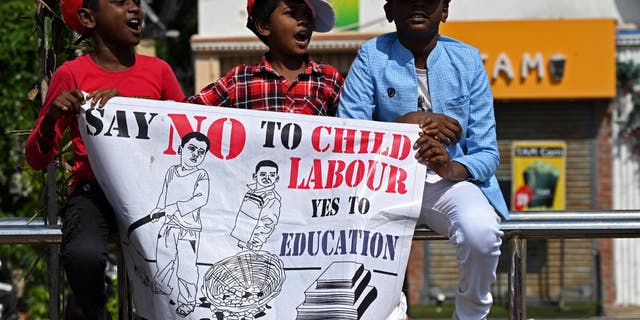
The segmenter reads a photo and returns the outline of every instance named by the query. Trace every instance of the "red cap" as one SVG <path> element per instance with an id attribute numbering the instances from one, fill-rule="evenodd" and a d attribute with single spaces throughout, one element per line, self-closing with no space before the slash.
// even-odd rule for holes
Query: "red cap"
<path id="1" fill-rule="evenodd" d="M 248 0 L 247 3 L 247 12 L 249 16 L 251 16 L 253 7 L 255 2 L 255 0 Z"/>
<path id="2" fill-rule="evenodd" d="M 61 4 L 63 17 L 65 23 L 72 29 L 80 35 L 85 34 L 86 30 L 79 20 L 77 14 L 78 10 L 83 7 L 83 0 L 61 0 Z"/>

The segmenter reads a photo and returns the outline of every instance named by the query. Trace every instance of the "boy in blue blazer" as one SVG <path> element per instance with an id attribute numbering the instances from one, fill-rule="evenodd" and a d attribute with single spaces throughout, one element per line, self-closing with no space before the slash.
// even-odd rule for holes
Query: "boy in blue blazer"
<path id="1" fill-rule="evenodd" d="M 499 228 L 501 218 L 508 219 L 508 210 L 495 176 L 499 163 L 492 93 L 479 51 L 474 47 L 439 34 L 439 24 L 447 20 L 450 0 L 413 1 L 399 0 L 387 0 L 383 8 L 389 22 L 395 22 L 396 32 L 383 35 L 368 41 L 360 48 L 346 79 L 337 112 L 338 117 L 418 124 L 422 129 L 422 134 L 415 144 L 417 159 L 428 166 L 421 213 L 417 224 L 426 224 L 434 230 L 449 237 L 451 243 L 456 246 L 459 275 L 458 289 L 456 293 L 454 319 L 486 319 L 493 301 L 490 289 L 495 280 L 502 233 Z M 404 319 L 404 313 L 396 310 L 388 319 Z"/>

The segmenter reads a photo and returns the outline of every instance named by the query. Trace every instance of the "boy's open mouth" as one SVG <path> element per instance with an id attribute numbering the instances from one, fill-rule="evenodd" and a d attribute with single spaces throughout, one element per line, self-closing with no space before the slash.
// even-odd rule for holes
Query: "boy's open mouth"
<path id="1" fill-rule="evenodd" d="M 140 32 L 141 26 L 141 19 L 137 18 L 134 18 L 127 21 L 127 26 L 134 31 L 139 32 Z"/>
<path id="2" fill-rule="evenodd" d="M 306 31 L 301 31 L 295 34 L 295 37 L 296 41 L 303 43 L 307 42 L 309 38 L 309 33 L 305 30 Z"/>
<path id="3" fill-rule="evenodd" d="M 414 21 L 423 21 L 428 18 L 427 17 L 424 13 L 420 12 L 414 12 L 409 18 L 409 20 Z"/>

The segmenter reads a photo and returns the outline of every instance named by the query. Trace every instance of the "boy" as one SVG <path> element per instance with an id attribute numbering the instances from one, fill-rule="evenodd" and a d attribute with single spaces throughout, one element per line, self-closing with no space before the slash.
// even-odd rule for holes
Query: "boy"
<path id="1" fill-rule="evenodd" d="M 326 32 L 332 29 L 335 22 L 335 15 L 332 7 L 323 0 L 249 0 L 247 4 L 248 18 L 247 25 L 269 49 L 259 64 L 251 66 L 241 65 L 233 69 L 222 78 L 204 88 L 201 92 L 186 101 L 190 103 L 250 109 L 298 113 L 316 115 L 333 116 L 337 107 L 338 99 L 344 80 L 338 71 L 331 66 L 314 61 L 307 52 L 313 31 Z"/>
<path id="2" fill-rule="evenodd" d="M 247 248 L 251 250 L 260 250 L 262 246 L 272 234 L 280 216 L 281 198 L 274 186 L 279 181 L 278 166 L 276 163 L 270 160 L 262 160 L 256 166 L 253 176 L 255 183 L 248 185 L 249 189 L 245 194 L 241 206 L 237 215 L 234 227 L 231 232 L 231 236 L 238 240 L 238 246 L 243 249 Z"/>
<path id="3" fill-rule="evenodd" d="M 417 224 L 426 224 L 439 233 L 447 235 L 456 248 L 459 268 L 459 284 L 456 293 L 454 319 L 486 319 L 492 303 L 490 288 L 495 279 L 502 233 L 499 228 L 500 215 L 508 219 L 508 211 L 494 175 L 499 163 L 492 95 L 481 57 L 477 49 L 453 39 L 439 35 L 439 23 L 447 21 L 449 0 L 414 1 L 398 0 L 387 0 L 383 8 L 389 22 L 395 22 L 396 32 L 380 36 L 362 45 L 348 75 L 337 112 L 340 117 L 414 123 L 419 124 L 424 133 L 416 142 L 416 158 L 428 166 L 421 213 Z M 405 314 L 394 314 L 389 319 L 403 319 Z"/>
<path id="4" fill-rule="evenodd" d="M 76 115 L 84 102 L 83 91 L 89 93 L 86 99 L 91 99 L 93 105 L 104 106 L 108 99 L 118 95 L 150 99 L 183 101 L 184 96 L 175 76 L 167 63 L 159 59 L 135 54 L 135 48 L 141 38 L 143 15 L 139 0 L 69 0 L 63 0 L 62 5 L 65 22 L 83 37 L 91 36 L 95 44 L 95 50 L 61 65 L 53 75 L 42 109 L 26 144 L 26 160 L 36 170 L 42 169 L 53 160 L 59 149 L 59 143 L 66 129 L 70 129 L 70 136 L 74 146 L 74 162 L 70 198 L 62 216 L 63 222 L 63 240 L 61 256 L 71 289 L 80 301 L 86 319 L 110 319 L 105 307 L 106 296 L 104 277 L 109 232 L 115 230 L 115 217 L 110 205 L 98 185 L 89 163 L 79 131 Z"/>
<path id="5" fill-rule="evenodd" d="M 200 235 L 202 224 L 199 210 L 207 204 L 209 195 L 209 176 L 207 172 L 199 167 L 203 162 L 210 145 L 209 139 L 203 134 L 199 132 L 190 132 L 183 137 L 178 152 L 180 159 L 180 164 L 171 166 L 166 172 L 161 193 L 156 207 L 149 216 L 156 222 L 161 214 L 165 217 L 164 222 L 158 233 L 156 252 L 156 270 L 152 287 L 153 293 L 168 295 L 172 290 L 170 282 L 175 270 L 178 286 L 178 293 L 176 314 L 181 317 L 185 317 L 195 310 L 198 278 L 197 258 Z"/>

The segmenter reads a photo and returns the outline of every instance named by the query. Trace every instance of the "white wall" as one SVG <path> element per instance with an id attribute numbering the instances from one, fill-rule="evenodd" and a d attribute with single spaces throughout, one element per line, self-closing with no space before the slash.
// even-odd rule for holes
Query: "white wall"
<path id="1" fill-rule="evenodd" d="M 624 139 L 620 139 L 618 134 L 621 128 L 620 121 L 624 121 L 633 108 L 630 95 L 622 95 L 616 101 L 616 109 L 612 114 L 613 169 L 612 182 L 613 209 L 640 209 L 640 160 L 632 154 L 631 148 Z M 614 239 L 614 264 L 615 286 L 615 304 L 626 306 L 640 306 L 640 274 L 637 269 L 640 264 L 640 239 Z M 618 45 L 617 58 L 621 61 L 632 61 L 636 64 L 640 63 L 640 35 L 636 35 L 634 43 L 626 45 Z"/>
<path id="2" fill-rule="evenodd" d="M 224 37 L 247 36 L 253 35 L 253 33 L 245 27 L 247 18 L 246 7 L 246 1 L 240 0 L 198 0 L 198 37 Z"/>
<path id="3" fill-rule="evenodd" d="M 615 18 L 621 23 L 633 23 L 640 24 L 640 0 L 492 0 L 452 0 L 450 10 L 450 21 L 473 20 L 501 20 L 577 18 Z M 246 11 L 246 0 L 198 0 L 198 17 L 199 37 L 220 37 L 253 36 L 245 26 L 247 16 Z M 393 29 L 393 25 L 386 22 L 382 8 L 385 0 L 360 0 L 360 22 L 362 26 L 361 31 L 389 31 Z"/>
<path id="4" fill-rule="evenodd" d="M 486 0 L 482 1 L 474 0 L 451 0 L 450 19 L 467 20 L 506 20 L 555 18 L 580 18 L 617 17 L 619 16 L 615 1 L 609 0 L 537 0 L 533 1 L 521 0 Z"/>

